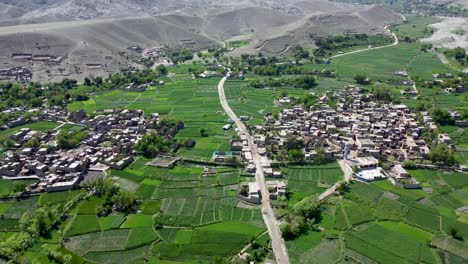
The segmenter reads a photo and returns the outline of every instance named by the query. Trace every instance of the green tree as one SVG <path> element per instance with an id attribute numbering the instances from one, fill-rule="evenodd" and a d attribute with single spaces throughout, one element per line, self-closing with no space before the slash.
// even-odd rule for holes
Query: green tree
<path id="1" fill-rule="evenodd" d="M 117 211 L 127 212 L 132 210 L 136 203 L 136 197 L 134 194 L 127 191 L 120 191 L 120 192 L 112 197 L 112 201 L 114 206 Z"/>
<path id="2" fill-rule="evenodd" d="M 435 108 L 430 111 L 430 113 L 433 120 L 433 121 L 440 125 L 453 125 L 454 123 L 454 121 L 449 112 L 445 110 L 439 108 Z"/>
<path id="3" fill-rule="evenodd" d="M 84 79 L 84 85 L 87 86 L 91 86 L 92 84 L 91 80 L 87 77 Z"/>
<path id="4" fill-rule="evenodd" d="M 450 150 L 447 145 L 443 144 L 440 144 L 430 149 L 429 158 L 432 162 L 441 164 L 446 165 L 452 165 L 456 163 L 456 160 L 452 150 Z"/>
<path id="5" fill-rule="evenodd" d="M 354 78 L 354 81 L 355 79 L 356 83 L 361 84 L 367 84 L 369 83 L 367 77 L 363 75 L 356 75 Z"/>
<path id="6" fill-rule="evenodd" d="M 306 219 L 311 220 L 317 219 L 320 215 L 321 209 L 319 204 L 317 200 L 317 196 L 316 195 L 312 195 L 301 200 L 301 201 L 294 205 L 294 209 L 293 207 L 295 213 L 302 216 Z"/>
<path id="7" fill-rule="evenodd" d="M 288 155 L 289 161 L 299 162 L 304 160 L 304 155 L 302 151 L 303 150 L 296 149 L 292 149 L 288 151 Z"/>

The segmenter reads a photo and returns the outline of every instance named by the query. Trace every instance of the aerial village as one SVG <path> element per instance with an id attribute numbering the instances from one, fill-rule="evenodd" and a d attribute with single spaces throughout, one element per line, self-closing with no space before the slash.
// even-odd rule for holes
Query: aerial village
<path id="1" fill-rule="evenodd" d="M 40 180 L 27 188 L 26 193 L 65 191 L 76 188 L 89 172 L 104 172 L 109 169 L 122 169 L 133 161 L 133 147 L 142 137 L 159 119 L 159 115 L 154 114 L 149 118 L 145 118 L 143 110 L 108 110 L 90 119 L 84 111 L 80 111 L 69 113 L 61 107 L 52 107 L 42 110 L 37 119 L 45 121 L 58 122 L 64 125 L 84 126 L 89 127 L 89 134 L 75 147 L 57 148 L 57 139 L 60 129 L 44 132 L 35 131 L 29 128 L 22 128 L 10 137 L 15 143 L 14 148 L 4 153 L 4 158 L 0 162 L 0 174 L 5 180 L 34 179 Z M 25 124 L 24 118 L 19 118 L 6 124 L 13 127 Z M 32 147 L 27 144 L 33 137 L 39 141 Z"/>
<path id="2" fill-rule="evenodd" d="M 376 102 L 370 94 L 365 94 L 362 88 L 349 84 L 344 90 L 332 93 L 327 93 L 320 97 L 312 107 L 297 105 L 292 108 L 284 108 L 275 120 L 271 115 L 265 116 L 265 126 L 256 126 L 253 140 L 257 147 L 261 160 L 264 176 L 279 179 L 266 182 L 271 200 L 286 195 L 286 183 L 281 180 L 282 174 L 278 166 L 272 166 L 272 154 L 278 153 L 287 142 L 293 138 L 304 141 L 303 155 L 305 161 L 314 161 L 319 154 L 317 149 L 323 149 L 323 160 L 330 161 L 343 159 L 352 171 L 355 179 L 367 182 L 388 179 L 395 185 L 405 188 L 420 188 L 419 183 L 410 177 L 401 164 L 406 160 L 425 160 L 429 154 L 429 148 L 422 136 L 424 130 L 435 131 L 438 127 L 427 112 L 422 112 L 420 121 L 405 105 Z M 57 136 L 60 131 L 38 132 L 25 127 L 9 137 L 15 142 L 14 149 L 6 152 L 0 163 L 0 174 L 5 180 L 26 179 L 38 179 L 39 181 L 28 188 L 28 192 L 49 192 L 70 190 L 78 186 L 90 171 L 105 173 L 109 169 L 122 169 L 131 164 L 135 153 L 133 147 L 160 119 L 157 113 L 146 119 L 142 110 L 107 110 L 91 119 L 83 110 L 71 113 L 60 107 L 42 109 L 37 119 L 89 127 L 91 132 L 77 147 L 68 150 L 57 148 Z M 233 157 L 240 159 L 245 163 L 245 172 L 253 174 L 257 171 L 245 134 L 236 129 L 239 138 L 231 139 L 229 151 L 216 151 L 211 159 L 215 162 L 222 163 Z M 239 188 L 237 197 L 246 202 L 256 204 L 261 202 L 260 188 L 256 182 L 251 182 Z M 27 124 L 23 117 L 5 123 L 9 128 Z M 288 97 L 278 98 L 276 103 L 285 107 L 291 105 L 292 99 Z M 450 145 L 451 141 L 447 134 L 438 134 L 438 143 Z M 41 147 L 27 147 L 27 142 L 32 138 L 38 138 Z M 384 170 L 379 161 L 390 163 L 390 169 Z M 249 121 L 249 116 L 240 116 L 241 121 Z M 229 124 L 222 128 L 228 130 L 233 126 Z M 337 103 L 334 107 L 330 106 L 330 101 Z M 139 88 L 130 86 L 126 89 L 134 89 Z"/>
<path id="3" fill-rule="evenodd" d="M 311 107 L 303 105 L 296 105 L 292 108 L 283 109 L 276 119 L 266 115 L 264 126 L 257 126 L 253 142 L 257 145 L 265 177 L 282 178 L 280 169 L 276 165 L 272 167 L 271 154 L 276 154 L 284 147 L 288 140 L 295 139 L 304 141 L 303 153 L 305 162 L 314 160 L 319 156 L 318 149 L 322 149 L 324 161 L 344 160 L 347 167 L 353 171 L 353 178 L 358 181 L 369 182 L 388 179 L 394 185 L 402 188 L 413 189 L 421 187 L 419 183 L 409 175 L 402 165 L 404 161 L 422 161 L 427 160 L 430 152 L 428 144 L 423 137 L 424 131 L 437 131 L 437 125 L 432 119 L 428 112 L 421 112 L 419 119 L 406 105 L 376 102 L 371 94 L 365 94 L 363 89 L 353 85 L 349 85 L 341 91 L 326 94 L 318 98 L 317 102 Z M 253 173 L 256 169 L 245 135 L 237 130 L 239 135 L 239 139 L 232 140 L 229 153 L 221 152 L 214 156 L 215 161 L 223 161 L 231 155 L 238 155 L 247 163 L 246 170 Z M 282 181 L 271 181 L 266 183 L 272 200 L 286 193 L 286 184 Z M 254 203 L 260 203 L 259 186 L 254 182 L 244 186 L 249 191 L 241 199 Z M 446 134 L 437 134 L 437 144 L 445 144 L 453 148 L 450 137 Z M 292 99 L 287 97 L 277 99 L 277 103 L 284 106 L 291 106 Z M 390 165 L 385 169 L 381 168 L 382 161 Z M 330 106 L 330 101 L 337 102 L 335 107 Z M 461 165 L 459 169 L 466 170 L 465 166 Z M 457 116 L 457 112 L 451 112 L 452 116 Z M 250 117 L 240 117 L 244 121 Z M 458 121 L 459 125 L 464 121 Z"/>

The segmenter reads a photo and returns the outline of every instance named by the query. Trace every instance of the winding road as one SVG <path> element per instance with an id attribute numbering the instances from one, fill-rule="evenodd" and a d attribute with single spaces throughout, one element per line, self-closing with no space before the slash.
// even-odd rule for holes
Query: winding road
<path id="1" fill-rule="evenodd" d="M 389 26 L 384 26 L 385 30 L 389 32 L 393 37 L 394 38 L 394 42 L 392 44 L 381 46 L 363 49 L 352 51 L 336 55 L 330 57 L 331 59 L 340 57 L 348 55 L 362 52 L 366 51 L 380 49 L 395 46 L 399 44 L 399 39 L 396 34 L 392 32 L 389 28 Z"/>
<path id="2" fill-rule="evenodd" d="M 249 132 L 245 126 L 236 115 L 230 107 L 225 96 L 224 85 L 228 77 L 223 77 L 219 83 L 218 88 L 218 92 L 221 104 L 230 119 L 234 121 L 238 128 L 246 137 L 252 153 L 252 157 L 256 167 L 255 179 L 259 186 L 262 199 L 262 206 L 263 218 L 268 230 L 269 235 L 272 242 L 272 248 L 278 264 L 288 264 L 290 263 L 286 247 L 272 208 L 270 204 L 269 196 L 266 187 L 262 164 L 257 150 L 257 146 L 253 143 L 253 139 Z"/>

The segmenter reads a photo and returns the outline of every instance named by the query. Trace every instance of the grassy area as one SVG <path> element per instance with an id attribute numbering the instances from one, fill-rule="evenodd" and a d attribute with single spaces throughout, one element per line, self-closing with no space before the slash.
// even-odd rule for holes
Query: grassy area
<path id="1" fill-rule="evenodd" d="M 425 37 L 430 36 L 432 29 L 427 25 L 433 24 L 440 21 L 440 19 L 436 17 L 426 16 L 410 15 L 406 15 L 407 20 L 405 23 L 392 27 L 392 31 L 396 33 L 399 38 L 403 39 L 406 37 L 413 39 L 419 39 Z"/>
<path id="2" fill-rule="evenodd" d="M 12 135 L 16 133 L 23 128 L 29 128 L 32 130 L 42 132 L 50 130 L 52 130 L 60 125 L 61 124 L 57 123 L 46 121 L 39 121 L 35 122 L 19 126 L 14 128 L 3 130 L 0 131 L 0 136 L 8 136 Z"/>

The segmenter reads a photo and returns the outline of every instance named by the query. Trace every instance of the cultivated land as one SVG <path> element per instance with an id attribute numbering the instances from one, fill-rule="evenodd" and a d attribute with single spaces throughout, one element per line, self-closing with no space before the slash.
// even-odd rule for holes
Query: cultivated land
<path id="1" fill-rule="evenodd" d="M 34 181 L 0 181 L 0 196 L 10 197 L 0 201 L 0 242 L 24 232 L 21 218 L 46 206 L 63 213 L 62 221 L 52 228 L 48 235 L 39 237 L 32 245 L 23 246 L 17 258 L 18 262 L 60 263 L 51 252 L 58 252 L 71 257 L 70 263 L 198 263 L 229 262 L 242 251 L 261 259 L 277 259 L 281 263 L 465 263 L 468 258 L 468 227 L 467 204 L 468 178 L 465 172 L 451 170 L 414 168 L 408 170 L 409 175 L 420 183 L 422 189 L 406 189 L 395 186 L 388 180 L 366 183 L 356 180 L 321 202 L 321 214 L 307 231 L 292 239 L 281 238 L 278 217 L 284 221 L 296 205 L 309 196 L 322 194 L 336 183 L 342 180 L 345 173 L 336 162 L 306 163 L 284 159 L 272 169 L 280 174 L 288 189 L 285 198 L 271 200 L 265 182 L 279 179 L 263 175 L 264 164 L 256 153 L 261 148 L 253 144 L 254 134 L 263 130 L 254 127 L 264 125 L 264 118 L 294 106 L 295 98 L 306 98 L 312 95 L 322 96 L 328 91 L 341 91 L 346 84 L 355 83 L 354 76 L 361 74 L 371 79 L 371 84 L 358 85 L 370 92 L 378 87 L 389 88 L 394 98 L 411 107 L 424 104 L 461 112 L 467 108 L 467 92 L 447 93 L 440 87 L 426 87 L 425 81 L 434 80 L 433 73 L 459 74 L 456 70 L 442 63 L 431 50 L 423 51 L 421 43 L 411 40 L 402 41 L 405 37 L 420 38 L 427 36 L 426 26 L 437 21 L 434 17 L 407 16 L 408 22 L 391 28 L 399 39 L 396 45 L 346 54 L 332 59 L 329 64 L 317 64 L 307 60 L 290 67 L 302 70 L 331 70 L 337 73 L 334 77 L 317 76 L 317 86 L 307 89 L 299 88 L 293 83 L 285 83 L 277 87 L 253 88 L 252 81 L 285 78 L 292 79 L 310 74 L 284 74 L 276 76 L 261 76 L 252 71 L 245 74 L 245 79 L 226 79 L 219 77 L 193 79 L 189 69 L 201 71 L 210 68 L 196 64 L 182 64 L 169 68 L 163 85 L 150 85 L 142 93 L 115 89 L 90 93 L 89 100 L 72 102 L 67 105 L 68 112 L 83 110 L 88 114 L 109 109 L 143 110 L 148 118 L 153 112 L 182 121 L 184 125 L 173 138 L 178 142 L 195 141 L 194 147 L 182 146 L 172 155 L 181 159 L 173 168 L 161 168 L 148 165 L 152 158 L 136 156 L 135 161 L 121 169 L 110 169 L 105 173 L 119 189 L 135 194 L 137 200 L 134 210 L 123 212 L 113 210 L 107 215 L 101 214 L 106 202 L 105 196 L 94 196 L 87 188 L 55 193 L 45 193 L 23 199 L 10 198 Z M 230 140 L 240 137 L 233 128 L 239 128 L 247 137 L 257 171 L 255 176 L 238 164 L 214 163 L 212 156 L 215 151 L 230 151 Z M 468 145 L 465 128 L 444 124 L 437 129 L 449 135 L 455 147 L 457 159 L 464 165 L 468 159 Z M 13 135 L 23 127 L 37 131 L 80 131 L 82 127 L 46 121 L 37 122 L 0 131 L 1 136 Z M 240 202 L 237 196 L 242 185 L 258 182 L 264 200 L 261 206 Z M 420 95 L 403 95 L 399 92 L 405 88 L 394 74 L 404 70 L 415 83 Z M 276 45 L 284 38 L 261 45 L 270 51 Z M 224 129 L 230 117 L 238 127 Z M 293 102 L 280 104 L 279 98 L 289 97 Z M 241 125 L 240 116 L 247 116 L 248 120 Z M 304 11 L 311 6 L 302 2 Z M 283 21 L 290 22 L 286 14 Z M 233 29 L 229 34 L 239 34 Z"/>

